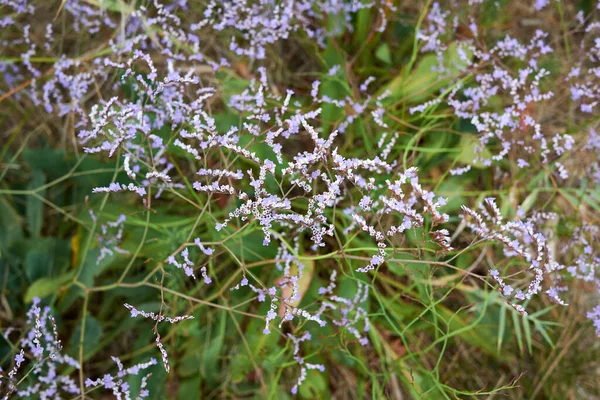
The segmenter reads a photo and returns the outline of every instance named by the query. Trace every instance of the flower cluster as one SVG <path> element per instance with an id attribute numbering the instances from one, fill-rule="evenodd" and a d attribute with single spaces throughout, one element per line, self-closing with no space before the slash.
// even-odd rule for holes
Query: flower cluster
<path id="1" fill-rule="evenodd" d="M 157 322 L 154 328 L 156 336 L 155 340 L 157 347 L 161 353 L 162 358 L 165 369 L 168 373 L 170 371 L 170 367 L 168 361 L 168 356 L 163 344 L 160 340 L 160 335 L 158 332 L 158 323 L 165 321 L 172 324 L 185 320 L 195 319 L 194 317 L 189 315 L 178 316 L 173 318 L 165 316 L 161 314 L 158 315 L 152 312 L 147 312 L 138 309 L 126 303 L 123 305 L 130 310 L 131 316 L 132 318 L 136 318 L 139 315 L 144 318 L 148 318 Z"/>
<path id="2" fill-rule="evenodd" d="M 531 158 L 538 158 L 543 166 L 556 161 L 557 177 L 565 180 L 568 176 L 567 171 L 557 159 L 565 152 L 573 148 L 574 140 L 571 136 L 555 133 L 550 137 L 535 116 L 535 109 L 554 96 L 553 92 L 541 90 L 541 81 L 550 75 L 549 71 L 540 65 L 542 60 L 554 51 L 547 43 L 547 33 L 538 29 L 528 43 L 524 44 L 508 35 L 489 48 L 478 41 L 478 28 L 471 17 L 468 27 L 469 34 L 459 39 L 451 49 L 449 44 L 458 25 L 457 17 L 449 24 L 450 11 L 442 11 L 439 3 L 434 3 L 428 16 L 426 25 L 419 34 L 419 38 L 424 44 L 420 51 L 435 52 L 439 65 L 433 68 L 440 72 L 441 76 L 449 76 L 448 86 L 442 89 L 440 96 L 435 99 L 411 109 L 411 113 L 422 113 L 429 107 L 443 102 L 452 109 L 454 116 L 470 121 L 477 131 L 479 144 L 474 148 L 475 156 L 471 164 L 453 169 L 451 174 L 463 174 L 471 169 L 473 164 L 489 166 L 504 159 L 510 154 L 515 157 L 520 168 L 529 167 Z M 495 154 L 491 152 L 492 147 L 498 149 Z"/>
<path id="3" fill-rule="evenodd" d="M 224 4 L 217 1 L 211 0 L 204 11 L 204 18 L 191 26 L 191 30 L 198 30 L 209 25 L 213 30 L 218 31 L 232 32 L 229 49 L 237 54 L 256 59 L 264 59 L 267 46 L 288 38 L 291 34 L 301 30 L 310 38 L 320 45 L 324 47 L 326 38 L 338 34 L 343 30 L 351 30 L 353 26 L 351 22 L 352 16 L 362 9 L 378 8 L 382 18 L 378 30 L 383 31 L 386 25 L 386 10 L 395 10 L 393 4 L 387 0 L 370 2 L 353 1 L 345 2 L 326 0 L 293 0 L 277 1 L 269 0 L 257 2 L 246 0 L 237 0 Z M 339 23 L 330 32 L 323 28 L 323 20 L 329 15 L 338 16 Z"/>
<path id="4" fill-rule="evenodd" d="M 288 333 L 288 338 L 293 342 L 294 346 L 294 358 L 300 367 L 301 365 L 300 375 L 297 380 L 297 383 L 292 387 L 291 392 L 293 394 L 297 394 L 299 387 L 303 382 L 306 378 L 307 370 L 318 370 L 324 373 L 325 367 L 321 364 L 313 364 L 305 362 L 304 358 L 299 355 L 300 349 L 300 343 L 304 341 L 311 340 L 311 336 L 309 332 L 305 332 L 301 337 L 297 338 L 292 335 Z"/>
<path id="5" fill-rule="evenodd" d="M 599 38 L 600 26 L 600 22 L 596 19 L 586 22 L 581 14 L 576 15 L 576 28 L 582 34 L 580 43 L 576 51 L 577 56 L 576 60 L 573 64 L 566 79 L 569 85 L 572 100 L 578 104 L 581 112 L 588 114 L 592 113 L 600 100 L 600 89 L 599 84 L 600 66 L 599 62 L 600 52 L 600 43 Z"/>
<path id="6" fill-rule="evenodd" d="M 330 277 L 330 282 L 328 286 L 319 288 L 319 293 L 327 296 L 316 315 L 319 315 L 326 310 L 337 313 L 338 317 L 332 316 L 333 324 L 346 330 L 352 334 L 359 342 L 363 347 L 370 343 L 366 335 L 370 328 L 367 312 L 362 305 L 366 302 L 369 292 L 369 287 L 359 282 L 355 296 L 351 299 L 344 298 L 333 294 L 333 290 L 336 286 L 336 279 L 337 273 L 334 269 Z M 365 336 L 355 327 L 362 322 L 362 330 L 365 334 Z"/>
<path id="7" fill-rule="evenodd" d="M 504 221 L 494 198 L 487 198 L 479 207 L 479 213 L 464 206 L 465 217 L 469 217 L 467 224 L 471 230 L 484 240 L 502 244 L 504 248 L 504 256 L 508 258 L 513 257 L 521 257 L 530 265 L 524 270 L 532 272 L 533 278 L 524 290 L 517 289 L 506 283 L 497 269 L 490 270 L 490 275 L 498 284 L 500 290 L 505 297 L 511 299 L 513 307 L 520 312 L 526 314 L 525 309 L 515 301 L 524 301 L 541 292 L 542 288 L 542 282 L 546 276 L 552 279 L 551 287 L 546 293 L 555 301 L 560 304 L 565 304 L 558 296 L 558 292 L 563 289 L 555 281 L 556 272 L 563 268 L 554 258 L 554 254 L 548 244 L 547 239 L 537 228 L 540 222 L 557 216 L 549 214 L 537 214 L 525 220 Z"/>
<path id="8" fill-rule="evenodd" d="M 489 271 L 491 277 L 495 280 L 502 295 L 508 299 L 517 311 L 526 314 L 524 307 L 520 303 L 543 291 L 552 302 L 563 306 L 567 305 L 560 295 L 568 290 L 567 281 L 573 279 L 591 283 L 600 291 L 600 279 L 597 272 L 600 261 L 596 253 L 595 244 L 599 231 L 596 225 L 583 225 L 575 229 L 571 240 L 563 245 L 562 251 L 558 254 L 551 244 L 552 238 L 549 233 L 543 233 L 543 226 L 546 222 L 558 219 L 554 213 L 534 213 L 526 219 L 524 211 L 520 208 L 515 220 L 505 221 L 494 198 L 487 198 L 476 211 L 463 206 L 464 215 L 468 227 L 482 240 L 502 245 L 506 259 L 517 258 L 525 260 L 526 266 L 523 270 L 511 275 L 511 280 L 522 274 L 533 276 L 522 289 L 509 284 L 496 267 Z M 594 311 L 588 313 L 588 318 L 595 319 Z"/>
<path id="9" fill-rule="evenodd" d="M 50 312 L 50 307 L 40 307 L 40 298 L 34 298 L 33 303 L 27 314 L 26 324 L 29 329 L 13 347 L 20 349 L 14 359 L 14 366 L 4 378 L 0 373 L 0 384 L 5 383 L 6 394 L 3 398 L 7 400 L 12 393 L 21 398 L 38 397 L 42 399 L 55 399 L 65 397 L 70 398 L 80 394 L 80 390 L 75 380 L 68 376 L 60 374 L 62 367 L 71 367 L 77 370 L 81 367 L 76 360 L 62 353 L 62 345 L 58 336 L 56 323 Z M 33 381 L 29 386 L 17 385 L 22 379 L 17 379 L 18 373 L 28 367 L 28 370 L 20 375 L 24 377 L 31 376 Z M 10 328 L 3 333 L 4 339 L 11 343 L 9 336 L 15 330 Z"/>
<path id="10" fill-rule="evenodd" d="M 13 394 L 19 398 L 60 399 L 78 397 L 81 393 L 79 383 L 73 378 L 62 371 L 67 368 L 73 368 L 77 373 L 81 369 L 78 361 L 63 353 L 63 347 L 58 335 L 58 328 L 52 315 L 50 307 L 41 307 L 41 300 L 36 297 L 27 315 L 26 324 L 29 329 L 13 347 L 20 349 L 14 357 L 14 366 L 4 377 L 0 368 L 0 388 L 6 394 L 2 398 L 6 400 Z M 118 367 L 118 373 L 114 376 L 107 374 L 102 378 L 95 380 L 85 379 L 85 387 L 95 387 L 99 386 L 111 391 L 116 398 L 127 400 L 132 399 L 131 391 L 128 383 L 122 380 L 128 375 L 135 375 L 151 366 L 156 364 L 156 359 L 151 359 L 146 363 L 141 363 L 125 369 L 118 357 L 111 357 Z M 139 394 L 133 398 L 138 399 L 148 397 L 150 393 L 146 388 L 148 379 L 151 374 L 147 374 L 142 380 Z M 10 336 L 17 329 L 9 328 L 3 332 L 3 338 L 11 344 Z M 19 372 L 28 367 L 26 372 L 18 379 Z M 154 320 L 169 320 L 168 318 Z"/>
<path id="11" fill-rule="evenodd" d="M 97 237 L 98 245 L 100 249 L 100 253 L 97 259 L 96 264 L 100 263 L 105 257 L 113 255 L 115 252 L 121 254 L 130 254 L 127 250 L 121 249 L 120 244 L 123 239 L 124 224 L 126 220 L 126 215 L 121 214 L 116 221 L 110 221 L 100 226 L 101 233 Z M 90 213 L 92 220 L 96 221 L 96 216 L 90 209 Z"/>
<path id="12" fill-rule="evenodd" d="M 198 84 L 198 79 L 189 72 L 183 76 L 174 68 L 169 68 L 168 75 L 159 81 L 156 68 L 148 55 L 136 50 L 127 63 L 115 63 L 109 60 L 105 60 L 106 65 L 124 70 L 122 79 L 134 78 L 133 88 L 141 95 L 137 101 L 120 101 L 118 97 L 113 97 L 102 106 L 95 105 L 90 114 L 93 129 L 80 131 L 78 136 L 86 152 L 91 153 L 106 152 L 110 158 L 118 151 L 122 154 L 124 170 L 133 182 L 119 184 L 114 182 L 110 186 L 95 188 L 94 192 L 109 192 L 132 191 L 143 197 L 147 194 L 147 187 L 154 186 L 158 188 L 155 197 L 160 197 L 163 190 L 184 186 L 172 182 L 168 172 L 174 168 L 166 156 L 167 148 L 162 138 L 152 132 L 166 127 L 174 128 L 185 121 L 186 117 L 201 110 L 203 100 L 210 97 L 210 91 L 197 89 L 198 98 L 190 102 L 186 101 L 185 91 L 187 87 Z M 146 64 L 151 72 L 145 75 L 135 72 L 133 65 L 138 60 Z"/>
<path id="13" fill-rule="evenodd" d="M 101 387 L 112 392 L 116 399 L 121 400 L 131 400 L 132 398 L 131 391 L 128 383 L 122 379 L 130 375 L 137 375 L 141 372 L 156 364 L 156 360 L 153 358 L 145 363 L 141 363 L 125 369 L 119 358 L 113 356 L 112 359 L 117 365 L 118 371 L 115 375 L 106 374 L 101 378 L 94 380 L 87 378 L 85 381 L 85 386 L 93 388 L 97 387 Z M 142 378 L 140 388 L 139 394 L 133 398 L 137 400 L 148 397 L 150 393 L 146 387 L 151 374 L 149 373 Z"/>
<path id="14" fill-rule="evenodd" d="M 583 224 L 575 229 L 571 239 L 565 244 L 564 251 L 565 255 L 570 256 L 570 262 L 566 264 L 565 269 L 572 278 L 594 286 L 596 290 L 596 293 L 600 293 L 600 252 L 597 244 L 600 237 L 600 229 L 597 225 Z M 596 306 L 586 314 L 587 318 L 592 320 L 597 333 L 600 337 L 600 313 L 600 306 Z"/>

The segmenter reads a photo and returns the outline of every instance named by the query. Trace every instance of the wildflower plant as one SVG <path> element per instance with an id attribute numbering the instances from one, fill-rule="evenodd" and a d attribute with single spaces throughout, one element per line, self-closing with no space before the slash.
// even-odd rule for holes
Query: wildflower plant
<path id="1" fill-rule="evenodd" d="M 119 399 L 165 397 L 176 387 L 178 397 L 332 397 L 457 398 L 498 393 L 533 398 L 541 392 L 556 395 L 554 365 L 545 373 L 555 345 L 596 347 L 600 336 L 598 228 L 599 147 L 596 118 L 597 10 L 558 2 L 534 2 L 513 12 L 511 2 L 474 1 L 422 2 L 304 0 L 207 2 L 170 1 L 112 2 L 0 0 L 1 118 L 8 123 L 0 154 L 0 232 L 1 300 L 0 395 L 21 398 L 96 398 L 108 393 Z M 590 398 L 598 394 L 592 356 L 560 383 L 560 394 L 578 388 Z M 531 22 L 538 11 L 558 29 Z M 502 369 L 506 379 L 483 374 Z"/>

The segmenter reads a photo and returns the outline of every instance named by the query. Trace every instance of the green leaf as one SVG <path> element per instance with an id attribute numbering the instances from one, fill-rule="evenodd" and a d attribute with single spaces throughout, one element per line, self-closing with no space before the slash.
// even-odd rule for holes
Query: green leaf
<path id="1" fill-rule="evenodd" d="M 177 394 L 177 398 L 182 400 L 193 399 L 197 398 L 198 399 L 203 398 L 200 391 L 201 383 L 201 376 L 198 375 L 189 379 L 184 379 L 179 382 L 179 386 Z"/>
<path id="2" fill-rule="evenodd" d="M 343 73 L 345 60 L 344 56 L 332 43 L 328 43 L 327 47 L 323 53 L 323 58 L 326 63 L 326 68 L 331 68 L 336 65 L 342 66 L 340 73 L 335 77 L 325 77 L 319 89 L 320 95 L 325 95 L 333 99 L 342 99 L 350 93 L 346 83 L 346 75 Z M 328 130 L 344 116 L 345 111 L 332 104 L 326 103 L 322 105 L 321 120 L 323 124 L 324 130 Z"/>
<path id="3" fill-rule="evenodd" d="M 55 276 L 61 271 L 65 270 L 70 261 L 71 249 L 70 241 L 56 238 L 39 238 L 26 241 L 25 270 L 27 277 L 31 283 L 43 277 Z"/>
<path id="4" fill-rule="evenodd" d="M 536 328 L 551 347 L 554 347 L 554 344 L 548 333 L 546 329 L 540 321 L 534 320 L 534 324 Z"/>
<path id="5" fill-rule="evenodd" d="M 522 316 L 522 321 L 526 340 L 529 353 L 532 354 L 532 339 L 531 330 L 529 325 L 529 321 L 528 321 L 526 316 Z"/>
<path id="6" fill-rule="evenodd" d="M 452 213 L 456 213 L 460 211 L 462 205 L 468 203 L 464 196 L 461 196 L 460 193 L 464 187 L 464 182 L 461 181 L 461 177 L 451 177 L 451 178 L 440 184 L 437 189 L 440 193 L 444 193 L 444 197 L 447 197 L 448 201 L 446 205 L 444 206 L 443 211 L 448 214 Z"/>
<path id="7" fill-rule="evenodd" d="M 442 80 L 439 73 L 436 69 L 439 63 L 436 55 L 432 54 L 424 56 L 414 70 L 407 76 L 407 72 L 403 72 L 395 78 L 386 86 L 382 88 L 381 93 L 388 89 L 391 92 L 390 101 L 394 102 L 404 98 L 407 103 L 420 103 L 426 101 L 429 97 L 448 85 L 449 80 L 459 75 L 460 71 L 464 68 L 465 64 L 460 58 L 455 44 L 452 44 L 448 49 L 445 55 L 445 67 L 450 71 Z M 473 57 L 470 53 L 467 57 Z"/>
<path id="8" fill-rule="evenodd" d="M 240 93 L 251 85 L 249 80 L 239 78 L 232 74 L 231 72 L 223 70 L 219 70 L 216 74 L 216 78 L 220 81 L 222 89 L 223 102 L 228 105 L 232 96 Z"/>
<path id="9" fill-rule="evenodd" d="M 476 137 L 466 135 L 462 136 L 461 140 L 458 146 L 462 149 L 461 153 L 457 156 L 457 160 L 465 164 L 471 165 L 475 168 L 487 168 L 479 161 L 475 162 L 475 160 L 478 156 L 483 159 L 491 159 L 492 156 L 490 150 L 485 146 L 481 152 L 476 154 L 475 150 L 480 144 Z"/>
<path id="10" fill-rule="evenodd" d="M 519 316 L 517 312 L 511 312 L 515 334 L 516 334 L 517 342 L 521 353 L 523 353 L 523 346 L 522 335 Z"/>
<path id="11" fill-rule="evenodd" d="M 101 339 L 103 332 L 102 326 L 98 320 L 91 315 L 87 315 L 85 319 L 85 325 L 84 338 L 83 351 L 84 355 L 90 352 Z M 72 333 L 70 341 L 70 352 L 75 353 L 78 349 L 81 333 L 82 321 L 81 318 L 76 328 Z"/>
<path id="12" fill-rule="evenodd" d="M 36 170 L 46 173 L 48 179 L 51 180 L 59 178 L 67 174 L 74 164 L 75 160 L 74 157 L 70 156 L 63 150 L 44 147 L 43 148 L 25 149 L 21 155 L 21 159 L 32 169 L 32 175 L 36 173 Z M 42 185 L 34 185 L 29 189 L 34 189 Z"/>
<path id="13" fill-rule="evenodd" d="M 47 260 L 48 262 L 47 254 L 37 251 L 28 251 L 25 260 L 25 271 L 29 281 L 34 281 L 44 276 L 44 271 L 47 270 Z"/>
<path id="14" fill-rule="evenodd" d="M 578 198 L 572 195 L 568 192 L 564 190 L 560 189 L 558 190 L 560 193 L 560 194 L 568 200 L 573 206 L 578 207 L 580 206 L 581 202 L 582 201 Z"/>
<path id="15" fill-rule="evenodd" d="M 506 319 L 507 309 L 504 305 L 500 308 L 500 312 L 499 325 L 498 332 L 497 349 L 499 353 L 501 351 L 504 336 L 506 327 Z"/>
<path id="16" fill-rule="evenodd" d="M 540 189 L 535 189 L 525 198 L 521 205 L 521 207 L 525 213 L 529 212 L 532 208 L 534 204 L 535 204 L 540 191 L 538 190 Z"/>
<path id="17" fill-rule="evenodd" d="M 272 241 L 267 247 L 263 245 L 264 237 L 262 230 L 254 230 L 246 235 L 238 238 L 238 240 L 232 240 L 228 243 L 228 247 L 237 258 L 243 262 L 254 262 L 268 258 L 275 257 L 277 251 Z"/>
<path id="18" fill-rule="evenodd" d="M 88 251 L 87 256 L 85 261 L 80 275 L 79 280 L 87 286 L 93 286 L 94 278 L 100 274 L 105 268 L 113 262 L 118 259 L 118 253 L 115 252 L 114 254 L 106 256 L 104 259 L 99 262 L 97 262 L 100 253 L 100 249 L 93 249 Z"/>
<path id="19" fill-rule="evenodd" d="M 41 278 L 35 281 L 27 290 L 25 297 L 25 302 L 30 303 L 33 299 L 35 297 L 43 298 L 49 295 L 57 293 L 61 286 L 62 286 L 73 278 L 74 271 L 70 272 L 57 277 L 47 277 Z"/>
<path id="20" fill-rule="evenodd" d="M 128 4 L 122 0 L 86 0 L 89 2 L 100 8 L 125 14 L 130 14 L 135 10 Z"/>
<path id="21" fill-rule="evenodd" d="M 390 65 L 392 64 L 392 60 L 391 53 L 388 43 L 384 43 L 378 47 L 375 53 L 376 58 L 381 61 L 385 63 Z"/>
<path id="22" fill-rule="evenodd" d="M 43 218 L 43 202 L 39 197 L 32 195 L 28 195 L 26 202 L 26 216 L 29 229 L 31 235 L 36 237 L 39 236 L 41 231 Z M 28 190 L 36 189 L 45 184 L 45 174 L 40 170 L 34 169 L 31 175 L 31 179 L 28 185 Z M 43 196 L 43 191 L 37 194 Z"/>
<path id="23" fill-rule="evenodd" d="M 308 370 L 305 380 L 299 389 L 299 393 L 302 398 L 314 399 L 317 398 L 330 398 L 327 381 L 325 375 L 327 374 L 321 372 L 317 370 Z"/>
<path id="24" fill-rule="evenodd" d="M 370 25 L 371 21 L 370 10 L 365 8 L 358 11 L 356 17 L 356 25 L 353 34 L 353 39 L 354 45 L 360 48 L 368 38 Z"/>
<path id="25" fill-rule="evenodd" d="M 222 351 L 225 338 L 225 331 L 227 324 L 227 315 L 223 312 L 216 314 L 218 321 L 214 323 L 219 325 L 216 330 L 216 333 L 201 353 L 200 358 L 201 362 L 199 367 L 200 367 L 201 374 L 208 384 L 214 384 L 218 382 L 218 379 L 221 372 L 219 368 L 221 352 Z"/>
<path id="26" fill-rule="evenodd" d="M 8 202 L 5 198 L 0 198 L 0 251 L 8 251 L 9 248 L 14 245 L 19 245 L 19 241 L 22 240 L 23 233 L 22 224 L 22 218 L 14 208 L 12 204 Z M 0 252 L 0 258 L 4 256 Z"/>

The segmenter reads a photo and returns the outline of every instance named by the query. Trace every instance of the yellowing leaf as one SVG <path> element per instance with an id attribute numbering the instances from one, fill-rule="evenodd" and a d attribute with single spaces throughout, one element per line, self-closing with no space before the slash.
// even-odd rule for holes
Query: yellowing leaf
<path id="1" fill-rule="evenodd" d="M 312 280 L 314 272 L 314 261 L 308 260 L 303 262 L 304 266 L 302 273 L 302 275 L 298 281 L 298 295 L 295 301 L 286 303 L 296 308 L 300 303 L 306 292 Z M 282 298 L 288 298 L 292 295 L 293 289 L 292 285 L 288 284 L 282 289 Z M 295 264 L 290 267 L 290 276 L 298 275 L 298 271 Z M 280 318 L 284 316 L 285 308 L 282 304 L 279 309 Z M 284 278 L 280 277 L 275 283 L 278 284 L 282 282 Z"/>
<path id="2" fill-rule="evenodd" d="M 74 235 L 71 239 L 71 264 L 75 269 L 77 266 L 77 262 L 79 258 L 80 242 L 80 235 L 81 231 L 79 230 L 78 230 L 76 235 Z"/>

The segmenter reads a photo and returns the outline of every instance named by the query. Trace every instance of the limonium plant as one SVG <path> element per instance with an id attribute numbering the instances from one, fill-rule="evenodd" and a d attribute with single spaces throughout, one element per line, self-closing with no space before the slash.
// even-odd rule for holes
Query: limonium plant
<path id="1" fill-rule="evenodd" d="M 599 227 L 600 137 L 597 131 L 600 11 L 596 5 L 580 8 L 563 2 L 424 1 L 411 4 L 386 0 L 185 1 L 64 1 L 0 0 L 0 103 L 4 121 L 19 118 L 3 137 L 0 199 L 2 203 L 2 289 L 0 394 L 6 398 L 160 398 L 173 386 L 181 396 L 244 397 L 252 395 L 271 398 L 349 396 L 335 379 L 350 379 L 363 397 L 455 398 L 500 392 L 534 397 L 546 389 L 548 374 L 535 379 L 530 392 L 518 392 L 525 368 L 490 385 L 458 382 L 440 372 L 446 350 L 458 357 L 463 343 L 481 346 L 482 353 L 499 355 L 526 335 L 528 350 L 552 349 L 560 332 L 575 333 L 564 325 L 565 315 L 578 321 L 594 347 L 600 334 L 600 266 Z M 522 24 L 511 30 L 489 21 L 509 9 Z M 36 144 L 25 131 L 31 114 L 48 122 L 30 134 L 41 138 Z M 534 20 L 537 12 L 560 26 L 554 32 Z M 57 131 L 64 132 L 61 144 L 46 141 Z M 27 164 L 28 179 L 14 166 Z M 11 227 L 25 219 L 27 231 Z M 482 320 L 487 333 L 474 332 Z M 519 3 L 519 11 L 504 3 Z"/>

